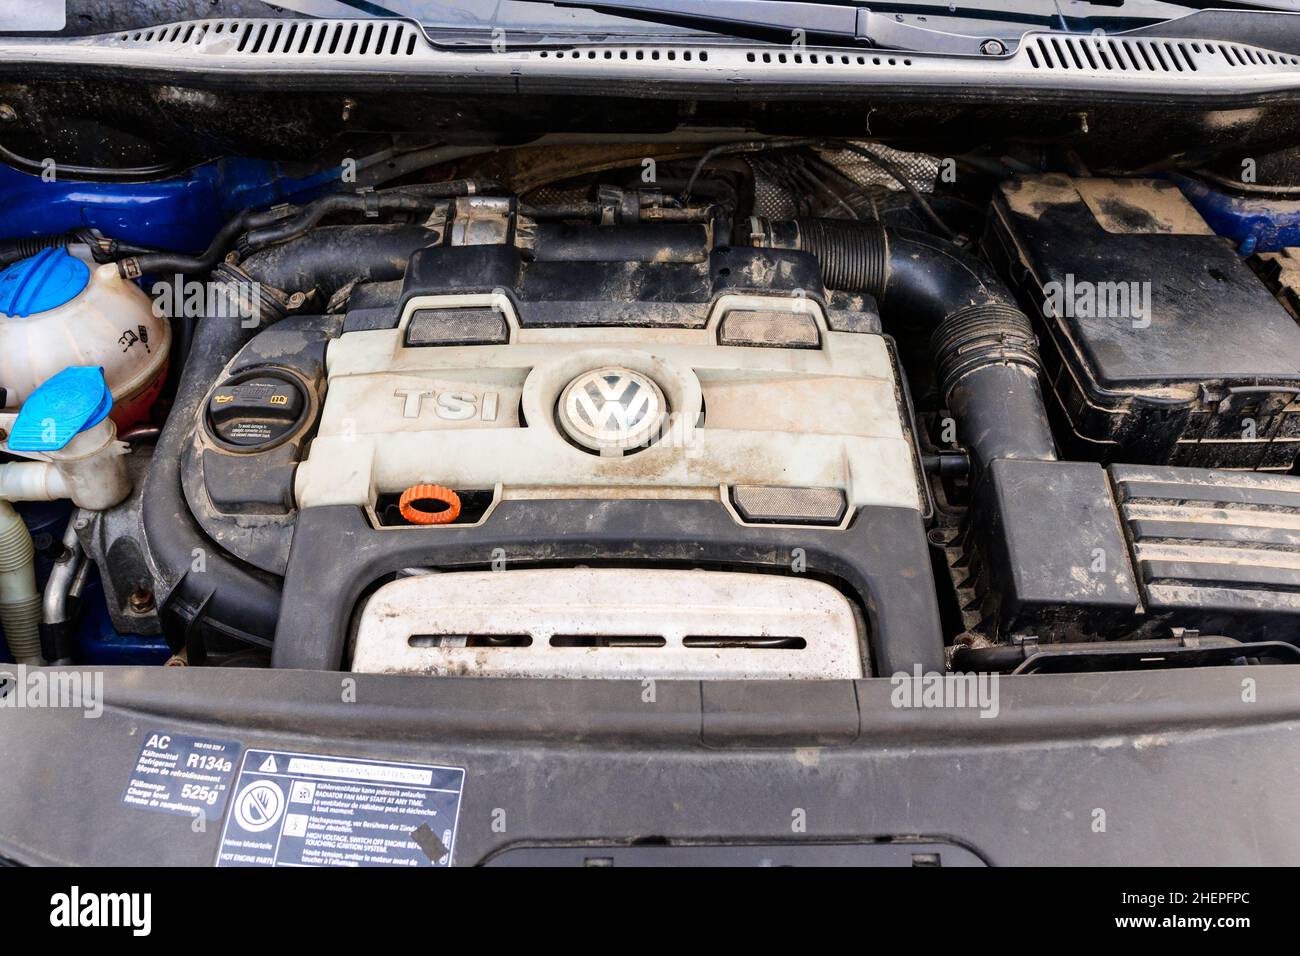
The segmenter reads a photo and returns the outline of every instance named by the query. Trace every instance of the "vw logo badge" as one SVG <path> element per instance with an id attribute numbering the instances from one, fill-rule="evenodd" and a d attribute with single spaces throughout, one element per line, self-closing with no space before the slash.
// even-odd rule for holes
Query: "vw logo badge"
<path id="1" fill-rule="evenodd" d="M 616 456 L 640 449 L 653 441 L 657 435 L 667 411 L 664 394 L 657 384 L 645 375 L 624 367 L 610 366 L 583 373 L 568 384 L 561 395 L 558 408 L 558 417 L 564 432 L 572 441 L 585 449 L 608 456 Z"/>

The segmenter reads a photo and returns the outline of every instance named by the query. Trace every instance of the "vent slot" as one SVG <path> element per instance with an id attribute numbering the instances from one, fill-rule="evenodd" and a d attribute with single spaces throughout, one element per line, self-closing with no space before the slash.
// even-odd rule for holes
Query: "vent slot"
<path id="1" fill-rule="evenodd" d="M 653 635 L 609 635 L 587 634 L 556 634 L 551 637 L 549 642 L 551 647 L 560 648 L 663 648 L 667 642 L 663 636 Z"/>
<path id="2" fill-rule="evenodd" d="M 533 642 L 532 636 L 525 634 L 473 634 L 451 635 L 417 634 L 408 638 L 408 645 L 413 648 L 529 648 Z"/>
<path id="3" fill-rule="evenodd" d="M 1300 57 L 1277 54 L 1247 46 L 1195 42 L 1098 37 L 1035 36 L 1024 46 L 1026 57 L 1032 69 L 1065 71 L 1158 73 L 1172 74 L 1197 72 L 1206 67 L 1226 66 L 1234 70 L 1274 66 L 1300 66 Z"/>
<path id="4" fill-rule="evenodd" d="M 182 22 L 171 26 L 116 34 L 113 39 L 119 43 L 146 44 L 153 46 L 202 46 L 206 43 L 224 39 L 227 43 L 212 51 L 226 54 L 296 56 L 409 57 L 416 53 L 420 30 L 402 21 L 381 21 L 377 23 L 355 20 L 284 20 L 244 21 L 234 20 Z"/>
<path id="5" fill-rule="evenodd" d="M 684 647 L 709 649 L 720 648 L 762 650 L 766 649 L 785 650 L 805 650 L 807 646 L 806 638 L 791 636 L 686 636 L 682 642 Z"/>
<path id="6" fill-rule="evenodd" d="M 869 55 L 858 53 L 812 53 L 804 54 L 765 50 L 746 52 L 746 62 L 751 63 L 760 63 L 766 65 L 799 65 L 804 64 L 847 67 L 882 66 L 913 66 L 913 60 L 909 57 L 882 55 Z"/>
<path id="7" fill-rule="evenodd" d="M 625 49 L 597 47 L 593 48 L 554 50 L 539 50 L 536 55 L 541 59 L 566 60 L 603 60 L 683 62 L 708 62 L 710 52 L 702 49 L 654 48 Z"/>

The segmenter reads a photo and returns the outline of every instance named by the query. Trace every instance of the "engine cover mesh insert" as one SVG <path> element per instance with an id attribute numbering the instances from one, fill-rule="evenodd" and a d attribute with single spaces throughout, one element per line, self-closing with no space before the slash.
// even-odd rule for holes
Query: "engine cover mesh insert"
<path id="1" fill-rule="evenodd" d="M 401 578 L 377 589 L 362 611 L 353 649 L 352 671 L 447 676 L 673 679 L 852 679 L 870 673 L 859 618 L 849 600 L 834 587 L 814 580 L 753 573 L 656 569 L 578 568 L 424 574 Z"/>

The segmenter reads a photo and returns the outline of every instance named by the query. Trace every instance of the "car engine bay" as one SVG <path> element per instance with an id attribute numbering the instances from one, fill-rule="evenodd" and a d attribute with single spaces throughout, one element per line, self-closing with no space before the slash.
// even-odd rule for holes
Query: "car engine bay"
<path id="1" fill-rule="evenodd" d="M 1198 171 L 1092 172 L 1071 150 L 1018 147 L 948 156 L 862 138 L 711 135 L 389 150 L 374 164 L 348 159 L 289 175 L 278 161 L 219 156 L 168 174 L 119 176 L 74 170 L 45 182 L 9 148 L 0 180 L 0 395 L 0 622 L 14 661 L 262 667 L 449 677 L 832 680 L 935 671 L 1043 672 L 1299 662 L 1300 574 L 1300 346 L 1285 183 L 1276 183 L 1265 240 L 1231 235 L 1232 188 Z"/>

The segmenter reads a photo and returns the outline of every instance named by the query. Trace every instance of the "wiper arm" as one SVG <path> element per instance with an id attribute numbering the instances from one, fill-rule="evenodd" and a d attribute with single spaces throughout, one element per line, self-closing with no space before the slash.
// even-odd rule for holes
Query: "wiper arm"
<path id="1" fill-rule="evenodd" d="M 916 27 L 862 7 L 783 0 L 580 0 L 536 0 L 558 6 L 579 7 L 650 20 L 686 21 L 704 26 L 717 32 L 762 32 L 779 34 L 786 40 L 795 35 L 853 41 L 893 50 L 962 55 L 1000 54 L 1006 51 L 1005 44 L 997 37 L 965 35 Z"/>

